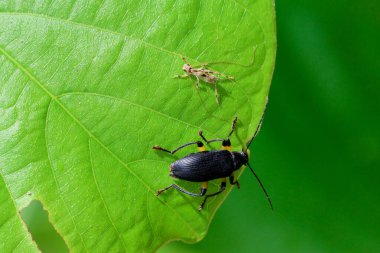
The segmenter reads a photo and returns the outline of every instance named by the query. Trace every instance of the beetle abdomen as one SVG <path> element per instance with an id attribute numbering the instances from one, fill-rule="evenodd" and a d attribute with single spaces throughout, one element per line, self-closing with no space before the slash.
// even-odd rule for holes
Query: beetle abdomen
<path id="1" fill-rule="evenodd" d="M 226 150 L 215 150 L 213 151 L 206 151 L 197 153 L 193 153 L 176 161 L 170 165 L 172 175 L 177 178 L 189 181 L 198 182 L 202 182 L 211 180 L 230 176 L 234 170 L 234 166 L 232 154 Z"/>

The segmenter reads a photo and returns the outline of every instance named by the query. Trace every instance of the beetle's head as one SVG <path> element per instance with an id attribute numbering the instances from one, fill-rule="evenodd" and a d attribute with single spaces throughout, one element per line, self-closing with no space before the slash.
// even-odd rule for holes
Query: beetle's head
<path id="1" fill-rule="evenodd" d="M 246 165 L 248 163 L 250 154 L 250 150 L 249 149 L 245 149 L 245 151 L 243 148 L 241 153 L 244 154 L 245 157 L 247 161 L 248 162 L 244 164 Z"/>
<path id="2" fill-rule="evenodd" d="M 186 63 L 187 64 L 184 64 L 182 68 L 184 70 L 182 71 L 189 72 L 190 72 L 191 67 L 190 64 Z"/>
<path id="3" fill-rule="evenodd" d="M 241 154 L 243 163 L 244 165 L 248 165 L 247 164 L 249 160 L 249 156 L 248 152 L 250 151 L 247 150 L 242 150 Z"/>
<path id="4" fill-rule="evenodd" d="M 234 151 L 233 154 L 234 158 L 234 162 L 235 170 L 236 170 L 240 169 L 243 165 L 247 165 L 248 163 L 248 154 L 243 151 L 242 152 L 238 152 Z"/>

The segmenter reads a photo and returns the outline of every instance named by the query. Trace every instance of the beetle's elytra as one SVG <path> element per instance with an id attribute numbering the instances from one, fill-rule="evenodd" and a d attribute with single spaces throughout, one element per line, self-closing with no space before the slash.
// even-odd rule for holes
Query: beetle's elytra
<path id="1" fill-rule="evenodd" d="M 244 153 L 236 152 L 231 152 L 227 150 L 213 150 L 211 151 L 206 151 L 195 153 L 190 154 L 182 159 L 178 160 L 171 164 L 170 168 L 171 170 L 170 175 L 175 178 L 177 178 L 188 181 L 196 182 L 200 182 L 209 181 L 214 179 L 223 178 L 229 177 L 233 172 L 235 170 L 241 167 L 246 158 Z"/>
<path id="2" fill-rule="evenodd" d="M 192 145 L 198 145 L 199 152 L 190 154 L 174 162 L 170 166 L 170 176 L 186 181 L 197 182 L 201 182 L 201 188 L 200 193 L 192 193 L 174 184 L 157 191 L 157 195 L 171 188 L 174 188 L 185 194 L 196 197 L 205 197 L 198 210 L 202 210 L 208 198 L 215 196 L 223 192 L 226 187 L 226 179 L 229 178 L 230 185 L 235 185 L 240 188 L 239 182 L 234 177 L 234 172 L 244 166 L 248 166 L 258 181 L 268 201 L 271 208 L 273 209 L 271 201 L 263 185 L 257 175 L 253 170 L 249 163 L 248 149 L 253 140 L 259 132 L 265 113 L 265 108 L 260 121 L 260 122 L 252 138 L 247 143 L 246 148 L 239 152 L 232 150 L 230 138 L 235 129 L 237 117 L 235 117 L 232 124 L 231 131 L 226 139 L 220 139 L 220 138 L 209 140 L 206 139 L 201 131 L 199 131 L 199 135 L 206 144 L 213 142 L 222 142 L 222 150 L 216 150 L 206 151 L 202 141 L 189 142 L 171 151 L 156 145 L 152 149 L 159 150 L 173 154 L 185 147 Z M 207 195 L 208 181 L 221 178 L 221 183 L 219 191 Z"/>

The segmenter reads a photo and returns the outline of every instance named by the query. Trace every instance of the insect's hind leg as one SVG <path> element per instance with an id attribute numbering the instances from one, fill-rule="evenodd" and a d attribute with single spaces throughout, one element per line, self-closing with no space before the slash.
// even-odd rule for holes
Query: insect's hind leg
<path id="1" fill-rule="evenodd" d="M 219 76 L 226 80 L 233 81 L 235 81 L 235 78 L 232 76 L 226 75 L 220 72 L 213 70 L 208 70 L 209 73 L 215 75 Z M 206 66 L 208 66 L 211 64 L 202 64 L 201 67 L 202 69 L 206 69 Z M 218 78 L 219 80 L 222 78 Z"/>
<path id="2" fill-rule="evenodd" d="M 231 185 L 236 185 L 237 188 L 240 189 L 240 185 L 237 179 L 235 182 L 234 177 L 234 175 L 232 175 L 229 177 L 229 181 Z"/>
<path id="3" fill-rule="evenodd" d="M 199 193 L 193 193 L 186 190 L 182 188 L 175 184 L 171 184 L 171 185 L 163 189 L 159 190 L 156 192 L 156 196 L 160 195 L 163 192 L 172 188 L 174 188 L 179 191 L 185 194 L 196 197 L 200 197 L 205 195 L 207 191 L 207 182 L 203 184 L 202 185 L 201 192 Z"/>
<path id="4" fill-rule="evenodd" d="M 226 188 L 226 179 L 224 178 L 221 183 L 220 188 L 220 190 L 219 191 L 212 194 L 210 194 L 206 195 L 198 210 L 201 211 L 203 208 L 208 198 L 215 196 L 223 192 Z"/>
<path id="5" fill-rule="evenodd" d="M 220 104 L 219 99 L 218 90 L 217 89 L 217 85 L 218 84 L 214 83 L 214 88 L 215 98 L 218 105 Z"/>
<path id="6" fill-rule="evenodd" d="M 181 74 L 183 75 L 178 74 L 178 75 L 173 76 L 173 78 L 189 78 L 189 75 L 187 74 Z"/>
<path id="7" fill-rule="evenodd" d="M 196 144 L 197 145 L 200 152 L 205 150 L 204 144 L 200 141 L 194 141 L 196 142 L 191 142 L 184 144 L 177 148 L 172 151 L 169 150 L 161 147 L 157 145 L 153 146 L 152 148 L 156 150 L 160 150 L 168 153 L 173 154 L 185 147 Z"/>

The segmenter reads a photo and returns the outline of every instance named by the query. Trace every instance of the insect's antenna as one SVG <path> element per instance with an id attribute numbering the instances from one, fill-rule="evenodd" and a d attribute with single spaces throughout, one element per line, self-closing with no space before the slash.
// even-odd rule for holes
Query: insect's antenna
<path id="1" fill-rule="evenodd" d="M 246 147 L 246 149 L 247 151 L 252 142 L 259 132 L 263 121 L 267 106 L 268 102 L 268 96 L 266 99 L 266 104 L 262 115 L 260 121 L 256 130 L 252 138 L 248 141 Z"/>
<path id="2" fill-rule="evenodd" d="M 252 168 L 248 162 L 247 164 L 253 174 L 256 178 L 261 187 L 261 188 L 263 191 L 265 195 L 272 210 L 272 211 L 274 210 L 273 207 L 271 200 L 268 194 L 259 178 Z"/>
<path id="3" fill-rule="evenodd" d="M 231 135 L 232 135 L 233 131 L 234 132 L 237 120 L 238 119 L 236 115 L 235 117 L 232 124 L 231 130 L 227 138 L 227 140 L 229 140 Z"/>

